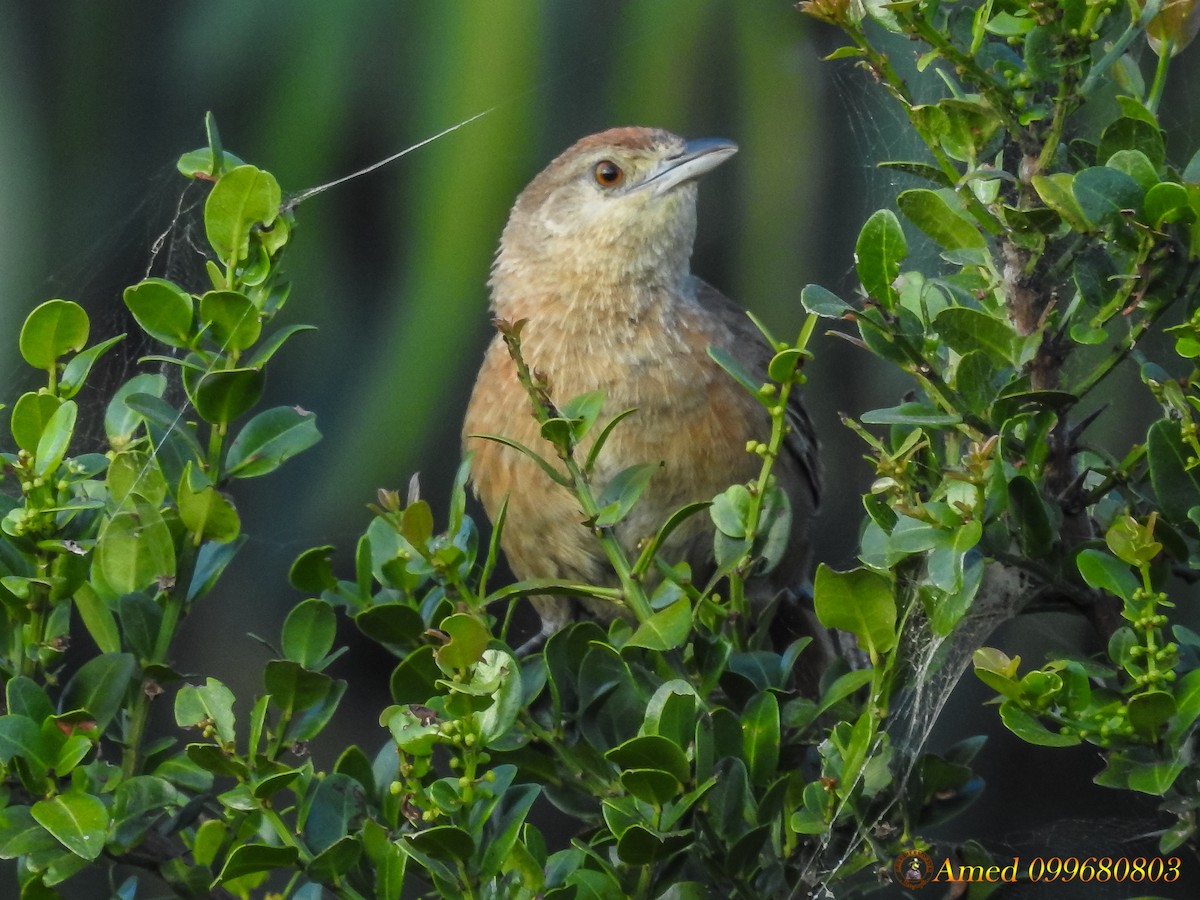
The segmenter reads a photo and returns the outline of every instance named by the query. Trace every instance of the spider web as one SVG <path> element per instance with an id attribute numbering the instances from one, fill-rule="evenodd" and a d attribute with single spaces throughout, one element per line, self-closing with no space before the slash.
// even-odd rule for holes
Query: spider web
<path id="1" fill-rule="evenodd" d="M 182 178 L 175 165 L 168 165 L 151 178 L 144 198 L 113 228 L 73 262 L 45 278 L 44 294 L 72 298 L 86 307 L 92 322 L 91 342 L 124 332 L 126 339 L 99 360 L 82 392 L 81 420 L 76 430 L 78 445 L 89 450 L 108 446 L 103 424 L 105 406 L 118 388 L 134 374 L 154 371 L 167 377 L 167 399 L 179 412 L 163 440 L 194 411 L 171 362 L 142 361 L 146 355 L 173 356 L 180 352 L 158 343 L 141 331 L 119 298 L 124 288 L 149 278 L 164 278 L 197 295 L 212 287 L 206 267 L 209 262 L 218 263 L 205 234 L 204 205 L 213 185 L 209 181 Z M 315 196 L 389 164 L 487 115 L 493 109 L 485 109 L 356 172 L 298 192 L 284 200 L 285 212 Z M 161 450 L 161 444 L 151 447 L 147 462 L 127 496 L 131 498 Z M 9 383 L 30 383 L 37 377 L 24 372 L 10 376 Z M 227 348 L 222 346 L 214 359 L 214 367 Z"/>

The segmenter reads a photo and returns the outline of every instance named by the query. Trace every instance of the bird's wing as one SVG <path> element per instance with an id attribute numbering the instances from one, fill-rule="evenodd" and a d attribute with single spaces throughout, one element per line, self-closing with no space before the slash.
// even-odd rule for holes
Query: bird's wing
<path id="1" fill-rule="evenodd" d="M 764 336 L 749 318 L 746 311 L 716 289 L 699 279 L 695 279 L 697 302 L 705 309 L 714 314 L 733 338 L 733 346 L 726 348 L 754 377 L 763 381 L 768 380 L 768 366 L 775 353 Z M 789 396 L 786 414 L 790 429 L 783 448 L 786 460 L 800 474 L 810 491 L 814 510 L 819 506 L 822 479 L 817 440 L 813 424 L 801 400 L 799 391 L 793 390 Z"/>

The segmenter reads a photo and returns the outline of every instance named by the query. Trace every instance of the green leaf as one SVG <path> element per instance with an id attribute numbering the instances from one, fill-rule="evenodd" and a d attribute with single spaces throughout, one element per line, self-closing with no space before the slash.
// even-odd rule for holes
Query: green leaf
<path id="1" fill-rule="evenodd" d="M 276 407 L 257 414 L 243 427 L 230 446 L 226 461 L 226 474 L 241 478 L 255 477 L 272 472 L 293 456 L 314 445 L 322 438 L 317 428 L 314 414 L 296 407 Z"/>
<path id="2" fill-rule="evenodd" d="M 805 357 L 805 352 L 795 347 L 788 347 L 776 353 L 771 359 L 768 366 L 768 377 L 773 381 L 780 383 L 792 383 L 796 381 L 799 368 Z"/>
<path id="3" fill-rule="evenodd" d="M 617 843 L 617 856 L 624 863 L 635 866 L 650 866 L 659 861 L 663 861 L 685 849 L 692 843 L 693 837 L 692 832 L 664 832 L 637 822 L 624 831 Z M 587 896 L 581 893 L 576 896 Z"/>
<path id="4" fill-rule="evenodd" d="M 209 337 L 219 345 L 221 353 L 239 352 L 253 345 L 260 336 L 262 323 L 257 309 L 247 296 L 237 291 L 217 290 L 202 295 L 198 306 L 200 319 L 206 326 Z"/>
<path id="5" fill-rule="evenodd" d="M 67 777 L 94 748 L 93 740 L 88 735 L 76 733 L 67 738 L 60 749 L 53 766 L 54 774 L 60 777 Z"/>
<path id="6" fill-rule="evenodd" d="M 595 463 L 600 453 L 615 429 L 625 418 L 636 412 L 636 408 L 629 408 L 619 412 L 608 420 L 601 428 L 587 454 L 584 465 L 584 471 L 590 474 L 594 469 Z"/>
<path id="7" fill-rule="evenodd" d="M 863 568 L 840 573 L 821 563 L 818 568 L 815 580 L 814 599 L 817 616 L 826 627 L 842 629 L 854 635 L 860 647 L 874 659 L 881 653 L 889 651 L 896 643 L 896 607 L 891 583 L 876 572 Z"/>
<path id="8" fill-rule="evenodd" d="M 123 295 L 125 304 L 143 330 L 153 338 L 172 347 L 187 348 L 193 339 L 194 319 L 194 309 L 192 296 L 170 281 L 159 278 L 149 278 L 136 285 L 126 288 Z"/>
<path id="9" fill-rule="evenodd" d="M 176 695 L 174 712 L 177 725 L 183 728 L 195 727 L 203 723 L 211 723 L 215 730 L 216 737 L 223 743 L 232 743 L 235 739 L 235 720 L 233 709 L 235 698 L 233 692 L 217 679 L 209 677 L 203 686 L 183 685 Z"/>
<path id="10" fill-rule="evenodd" d="M 202 476 L 197 476 L 190 460 L 186 465 L 177 493 L 179 518 L 185 527 L 200 540 L 211 540 L 226 544 L 237 538 L 241 528 L 240 518 L 231 501 Z"/>
<path id="11" fill-rule="evenodd" d="M 432 510 L 428 502 L 421 500 L 416 500 L 408 505 L 402 512 L 399 527 L 400 534 L 412 547 L 422 547 L 428 544 L 433 535 L 435 525 Z"/>
<path id="12" fill-rule="evenodd" d="M 1072 279 L 1088 305 L 1098 308 L 1103 306 L 1111 299 L 1116 287 L 1116 269 L 1107 253 L 1093 253 L 1088 256 L 1077 258 L 1072 269 Z"/>
<path id="13" fill-rule="evenodd" d="M 150 587 L 156 579 L 175 576 L 175 558 L 174 545 L 169 528 L 157 508 L 145 502 L 138 501 L 133 504 L 134 509 L 118 512 L 102 527 L 93 558 L 93 567 L 98 568 L 105 582 L 120 594 L 131 593 Z"/>
<path id="14" fill-rule="evenodd" d="M 418 716 L 414 711 L 414 707 L 393 706 L 385 709 L 380 718 L 380 723 L 388 728 L 397 747 L 403 752 L 412 756 L 430 756 L 440 739 L 440 731 L 435 717 L 427 719 Z"/>
<path id="15" fill-rule="evenodd" d="M 892 8 L 893 4 L 887 0 L 862 0 L 862 9 L 886 29 L 894 33 L 902 33 L 904 29 L 898 20 L 896 12 Z"/>
<path id="16" fill-rule="evenodd" d="M 1192 669 L 1181 677 L 1174 690 L 1174 694 L 1177 705 L 1177 713 L 1165 738 L 1172 743 L 1185 735 L 1200 715 L 1200 669 Z M 1183 626 L 1176 626 L 1179 630 Z"/>
<path id="17" fill-rule="evenodd" d="M 612 526 L 623 520 L 632 509 L 644 491 L 653 475 L 662 467 L 661 463 L 648 463 L 631 466 L 621 470 L 605 485 L 597 501 L 599 509 L 595 522 L 596 527 Z"/>
<path id="18" fill-rule="evenodd" d="M 389 685 L 394 702 L 398 704 L 426 703 L 436 692 L 435 683 L 442 673 L 434 660 L 433 646 L 425 645 L 410 653 L 400 661 L 390 678 Z"/>
<path id="19" fill-rule="evenodd" d="M 1182 185 L 1172 182 L 1160 182 L 1147 189 L 1142 208 L 1142 220 L 1148 223 L 1155 228 L 1177 221 L 1193 222 L 1197 215 L 1191 207 L 1189 193 Z"/>
<path id="20" fill-rule="evenodd" d="M 653 563 L 655 555 L 672 533 L 690 517 L 710 507 L 711 502 L 705 501 L 687 504 L 672 513 L 656 533 L 653 539 L 645 543 L 633 568 L 636 573 L 646 572 Z"/>
<path id="21" fill-rule="evenodd" d="M 118 602 L 118 612 L 124 637 L 129 649 L 143 661 L 149 661 L 153 658 L 163 618 L 162 608 L 145 594 L 138 592 L 123 595 Z"/>
<path id="22" fill-rule="evenodd" d="M 362 831 L 364 849 L 375 870 L 374 895 L 375 900 L 401 900 L 404 885 L 406 864 L 409 857 L 393 843 L 387 831 L 372 819 L 368 819 L 364 824 Z"/>
<path id="23" fill-rule="evenodd" d="M 59 383 L 58 394 L 64 399 L 68 399 L 76 395 L 83 386 L 95 362 L 110 348 L 122 340 L 126 335 L 121 334 L 93 346 L 75 355 L 64 368 Z"/>
<path id="24" fill-rule="evenodd" d="M 884 160 L 877 164 L 878 168 L 896 171 L 922 178 L 943 187 L 952 187 L 952 184 L 944 171 L 937 166 L 928 163 L 911 161 L 890 161 Z"/>
<path id="25" fill-rule="evenodd" d="M 27 363 L 35 368 L 48 371 L 55 367 L 59 358 L 69 352 L 81 350 L 87 343 L 90 325 L 88 317 L 82 307 L 71 301 L 54 299 L 43 302 L 30 313 L 23 324 L 19 338 L 20 352 Z"/>
<path id="26" fill-rule="evenodd" d="M 694 736 L 698 698 L 695 688 L 689 683 L 681 679 L 672 679 L 659 686 L 648 703 L 642 727 L 645 733 L 663 736 L 679 746 L 687 746 Z"/>
<path id="27" fill-rule="evenodd" d="M 1131 177 L 1144 193 L 1159 183 L 1158 175 L 1155 167 L 1145 155 L 1140 150 L 1120 150 L 1115 153 L 1106 161 L 1105 165 L 1123 172 Z"/>
<path id="28" fill-rule="evenodd" d="M 18 717 L 25 716 L 37 724 L 54 715 L 55 710 L 44 687 L 29 677 L 19 675 L 10 679 L 5 688 L 5 698 L 7 706 L 7 712 Z"/>
<path id="29" fill-rule="evenodd" d="M 948 634 L 950 629 L 965 612 L 973 598 L 978 586 L 965 579 L 965 554 L 978 543 L 982 535 L 982 522 L 973 520 L 946 534 L 944 538 L 929 556 L 927 569 L 930 584 L 945 593 L 930 617 L 936 634 Z M 982 577 L 982 568 L 975 570 L 975 577 Z"/>
<path id="30" fill-rule="evenodd" d="M 235 265 L 249 255 L 249 232 L 257 225 L 269 226 L 278 214 L 282 195 L 274 176 L 247 164 L 233 169 L 220 178 L 214 186 L 205 204 L 204 220 L 207 237 L 218 257 L 227 265 Z"/>
<path id="31" fill-rule="evenodd" d="M 50 393 L 26 392 L 14 404 L 10 418 L 10 429 L 17 447 L 31 453 L 35 453 L 42 436 L 51 420 L 63 401 Z"/>
<path id="32" fill-rule="evenodd" d="M 1085 218 L 1093 225 L 1099 227 L 1121 220 L 1123 210 L 1139 211 L 1143 195 L 1142 189 L 1132 177 L 1116 169 L 1105 166 L 1098 166 L 1082 170 L 1075 175 L 1072 185 L 1074 195 Z"/>
<path id="33" fill-rule="evenodd" d="M 341 838 L 315 856 L 305 869 L 306 874 L 311 881 L 326 885 L 336 885 L 357 864 L 362 854 L 362 844 L 356 835 L 348 835 Z M 320 900 L 327 895 L 315 884 L 311 883 L 292 896 L 297 900 Z"/>
<path id="34" fill-rule="evenodd" d="M 379 603 L 353 616 L 354 620 L 360 631 L 369 638 L 391 649 L 407 649 L 419 644 L 427 628 L 419 611 L 403 603 Z"/>
<path id="35" fill-rule="evenodd" d="M 277 869 L 293 869 L 298 857 L 298 849 L 294 846 L 274 846 L 250 843 L 235 847 L 227 858 L 212 886 L 220 885 L 249 874 L 271 871 Z"/>
<path id="36" fill-rule="evenodd" d="M 1005 12 L 998 12 L 987 21 L 985 28 L 987 32 L 1003 37 L 1016 36 L 1022 36 L 1033 30 L 1037 23 L 1035 19 L 1027 16 L 1018 17 Z"/>
<path id="37" fill-rule="evenodd" d="M 861 669 L 847 672 L 837 678 L 827 689 L 822 692 L 816 711 L 817 714 L 823 713 L 841 700 L 856 692 L 871 681 L 873 673 L 870 669 Z"/>
<path id="38" fill-rule="evenodd" d="M 708 348 L 708 354 L 721 368 L 750 393 L 756 394 L 761 386 L 760 382 L 748 372 L 742 364 L 727 351 L 720 347 L 711 344 Z"/>
<path id="39" fill-rule="evenodd" d="M 373 794 L 376 786 L 371 762 L 363 751 L 356 745 L 350 745 L 340 755 L 334 765 L 333 771 L 349 775 L 363 787 L 369 794 Z"/>
<path id="40" fill-rule="evenodd" d="M 642 769 L 651 769 L 663 771 L 671 775 L 681 784 L 687 783 L 691 776 L 691 768 L 684 750 L 679 745 L 660 735 L 642 735 L 631 739 L 608 751 L 604 756 L 623 770 Z"/>
<path id="41" fill-rule="evenodd" d="M 249 718 L 249 732 L 247 746 L 247 754 L 252 755 L 259 753 L 261 742 L 267 726 L 267 718 L 271 699 L 266 695 L 260 695 L 252 708 Z"/>
<path id="42" fill-rule="evenodd" d="M 177 168 L 184 175 L 190 179 L 207 176 L 206 181 L 217 177 L 234 166 L 243 164 L 239 158 L 223 149 L 214 117 L 210 110 L 205 116 L 207 146 L 200 149 L 183 154 L 177 162 Z"/>
<path id="43" fill-rule="evenodd" d="M 322 852 L 350 833 L 351 823 L 362 816 L 365 811 L 365 798 L 362 786 L 348 775 L 332 773 L 320 781 L 308 804 L 308 813 L 303 825 L 303 835 L 308 846 L 316 853 Z"/>
<path id="44" fill-rule="evenodd" d="M 1130 789 L 1154 796 L 1162 796 L 1169 790 L 1187 765 L 1181 760 L 1146 764 L 1139 764 L 1132 768 L 1128 775 L 1128 785 Z"/>
<path id="45" fill-rule="evenodd" d="M 132 377 L 118 389 L 106 408 L 105 419 L 105 433 L 110 443 L 126 440 L 141 423 L 143 417 L 125 403 L 127 397 L 137 394 L 144 394 L 159 400 L 166 389 L 167 383 L 166 377 L 160 374 L 143 373 Z"/>
<path id="46" fill-rule="evenodd" d="M 493 647 L 485 650 L 481 661 L 475 668 L 469 687 L 483 688 L 493 702 L 485 709 L 475 713 L 476 725 L 485 745 L 492 745 L 511 732 L 524 705 L 524 698 L 520 664 L 513 654 Z"/>
<path id="47" fill-rule="evenodd" d="M 334 548 L 331 544 L 308 549 L 298 556 L 289 571 L 289 582 L 297 591 L 318 594 L 325 590 L 335 588 L 337 583 L 332 568 L 332 555 Z"/>
<path id="48" fill-rule="evenodd" d="M 1051 175 L 1034 175 L 1031 180 L 1034 188 L 1046 206 L 1058 213 L 1076 232 L 1087 232 L 1092 230 L 1092 226 L 1083 212 L 1072 190 L 1073 176 L 1068 173 L 1058 173 Z"/>
<path id="49" fill-rule="evenodd" d="M 234 368 L 208 372 L 200 378 L 190 396 L 198 414 L 208 423 L 226 425 L 250 410 L 261 398 L 265 382 L 265 371 L 260 368 Z"/>
<path id="50" fill-rule="evenodd" d="M 937 108 L 944 114 L 945 128 L 939 128 L 938 137 L 942 146 L 953 158 L 965 162 L 971 162 L 983 151 L 1000 124 L 999 118 L 986 101 L 979 98 L 949 97 L 938 101 Z"/>
<path id="51" fill-rule="evenodd" d="M 285 620 L 282 636 L 282 650 L 285 657 L 309 669 L 316 669 L 332 648 L 336 635 L 336 616 L 331 605 L 323 600 L 311 597 L 294 607 Z"/>
<path id="52" fill-rule="evenodd" d="M 897 199 L 898 208 L 922 231 L 944 249 L 955 250 L 971 248 L 980 249 L 986 247 L 986 241 L 974 221 L 965 214 L 962 207 L 962 202 L 952 190 L 911 189 L 901 192 Z"/>
<path id="53" fill-rule="evenodd" d="M 184 425 L 182 413 L 158 396 L 144 393 L 130 393 L 124 399 L 124 405 L 136 413 L 148 423 L 155 426 L 177 438 L 184 444 L 188 455 L 199 461 L 204 456 L 193 430 Z M 161 456 L 164 451 L 163 442 L 155 439 L 156 454 Z"/>
<path id="54" fill-rule="evenodd" d="M 966 411 L 982 414 L 987 410 L 996 396 L 994 381 L 996 368 L 986 353 L 980 350 L 972 350 L 962 355 L 955 369 L 953 386 L 969 405 Z"/>
<path id="55" fill-rule="evenodd" d="M 567 895 L 579 900 L 615 900 L 626 896 L 612 874 L 606 871 L 572 867 L 564 883 L 567 889 L 574 889 L 574 893 Z M 560 896 L 556 891 L 553 897 L 547 894 L 547 900 L 560 900 Z"/>
<path id="56" fill-rule="evenodd" d="M 1012 366 L 1015 362 L 1015 332 L 1009 323 L 984 312 L 967 307 L 946 307 L 935 317 L 933 325 L 940 337 L 953 349 L 962 355 L 975 350 L 982 351 L 999 366 Z"/>
<path id="57" fill-rule="evenodd" d="M 491 835 L 484 842 L 485 849 L 481 867 L 482 872 L 489 877 L 496 877 L 503 871 L 508 871 L 512 863 L 512 854 L 525 827 L 525 821 L 531 807 L 541 792 L 540 786 L 527 784 L 509 787 L 504 793 L 503 800 L 489 817 L 488 826 Z M 541 867 L 537 866 L 538 874 L 541 875 Z"/>
<path id="58" fill-rule="evenodd" d="M 72 677 L 64 689 L 61 704 L 64 710 L 84 709 L 90 714 L 99 730 L 103 731 L 116 716 L 124 704 L 126 692 L 138 670 L 136 659 L 129 653 L 106 653 L 86 661 Z"/>
<path id="59" fill-rule="evenodd" d="M 8 806 L 4 810 L 0 810 L 0 859 L 12 859 L 29 854 L 40 853 L 43 857 L 50 853 L 60 856 L 63 847 L 47 831 L 35 822 L 28 806 Z M 48 896 L 48 900 L 57 900 L 56 895 Z M 69 859 L 79 859 L 70 855 Z"/>
<path id="60" fill-rule="evenodd" d="M 1058 747 L 1073 746 L 1079 744 L 1081 740 L 1077 735 L 1056 733 L 1049 730 L 1036 717 L 1019 706 L 1016 702 L 1009 700 L 1000 705 L 1000 713 L 1002 721 L 1009 730 L 1026 742 L 1040 746 Z"/>
<path id="61" fill-rule="evenodd" d="M 456 613 L 442 620 L 439 627 L 449 635 L 450 640 L 435 651 L 435 658 L 443 672 L 449 675 L 473 665 L 481 659 L 491 636 L 486 627 L 476 618 L 468 614 Z"/>
<path id="62" fill-rule="evenodd" d="M 1025 475 L 1015 475 L 1008 484 L 1009 509 L 1014 518 L 1022 551 L 1031 559 L 1044 558 L 1052 549 L 1057 531 L 1052 524 L 1047 506 L 1037 486 Z"/>
<path id="63" fill-rule="evenodd" d="M 605 396 L 603 391 L 592 391 L 571 398 L 560 407 L 559 412 L 564 419 L 569 421 L 573 439 L 578 442 L 591 430 L 598 418 L 603 407 Z"/>
<path id="64" fill-rule="evenodd" d="M 747 537 L 748 521 L 752 501 L 747 487 L 743 484 L 734 484 L 714 498 L 709 509 L 709 514 L 718 531 L 733 538 L 741 539 Z"/>
<path id="65" fill-rule="evenodd" d="M 24 759 L 40 774 L 44 774 L 54 763 L 55 748 L 49 746 L 42 734 L 39 724 L 26 716 L 17 714 L 0 715 L 0 761 L 7 766 L 17 757 Z"/>
<path id="66" fill-rule="evenodd" d="M 523 454 L 532 461 L 554 482 L 565 487 L 570 487 L 570 481 L 561 471 L 539 454 L 527 446 L 521 443 L 501 435 L 477 433 L 467 434 L 466 437 L 492 441 L 511 448 Z"/>
<path id="67" fill-rule="evenodd" d="M 115 792 L 113 809 L 114 829 L 111 842 L 125 848 L 130 848 L 140 843 L 152 826 L 172 814 L 178 806 L 180 794 L 170 783 L 159 777 L 143 775 L 133 777 L 119 783 Z"/>
<path id="68" fill-rule="evenodd" d="M 841 319 L 855 311 L 853 307 L 825 288 L 815 284 L 808 284 L 801 290 L 801 303 L 806 311 L 824 318 Z"/>
<path id="69" fill-rule="evenodd" d="M 780 757 L 781 735 L 781 725 L 778 701 L 774 693 L 765 691 L 756 695 L 746 708 L 742 716 L 743 757 L 752 783 L 760 785 L 768 784 L 776 777 Z"/>
<path id="70" fill-rule="evenodd" d="M 443 825 L 429 828 L 411 835 L 405 835 L 401 838 L 400 846 L 404 847 L 406 840 L 412 847 L 436 860 L 460 863 L 464 864 L 471 859 L 475 851 L 475 844 L 469 833 L 462 829 L 451 825 Z"/>
<path id="71" fill-rule="evenodd" d="M 1141 736 L 1152 740 L 1157 738 L 1160 731 L 1176 713 L 1176 703 L 1172 694 L 1165 691 L 1155 690 L 1136 695 L 1130 699 L 1128 706 L 1129 722 Z"/>
<path id="72" fill-rule="evenodd" d="M 621 784 L 628 792 L 641 801 L 659 806 L 663 806 L 678 796 L 683 791 L 683 785 L 669 773 L 658 769 L 635 769 L 622 770 L 619 777 Z"/>
<path id="73" fill-rule="evenodd" d="M 274 702 L 280 707 L 289 711 L 300 710 L 320 702 L 329 692 L 334 680 L 325 674 L 307 670 L 296 663 L 285 660 L 270 660 L 267 665 L 264 675 L 264 683 Z"/>
<path id="74" fill-rule="evenodd" d="M 683 645 L 690 631 L 691 621 L 691 606 L 688 598 L 684 595 L 640 624 L 624 646 L 640 647 L 661 652 L 674 649 Z"/>
<path id="75" fill-rule="evenodd" d="M 232 776 L 244 783 L 250 777 L 249 770 L 244 763 L 226 753 L 217 745 L 210 743 L 194 743 L 186 745 L 186 759 L 197 768 L 213 775 Z M 228 807 L 245 811 L 251 811 L 258 805 L 254 800 L 248 785 L 243 783 L 236 788 L 236 794 L 232 790 L 222 797 L 222 803 Z"/>
<path id="76" fill-rule="evenodd" d="M 1200 504 L 1200 467 L 1196 467 L 1189 451 L 1183 441 L 1178 422 L 1162 418 L 1151 425 L 1148 433 L 1147 452 L 1151 482 L 1159 501 L 1163 515 L 1168 521 L 1178 525 L 1189 523 L 1188 510 Z"/>
<path id="77" fill-rule="evenodd" d="M 295 324 L 280 329 L 265 339 L 249 360 L 248 365 L 252 367 L 261 367 L 267 363 L 291 336 L 301 332 L 318 330 L 312 325 Z"/>
<path id="78" fill-rule="evenodd" d="M 47 422 L 38 443 L 34 454 L 35 458 L 33 469 L 35 476 L 42 477 L 50 476 L 55 472 L 65 456 L 73 436 L 78 412 L 78 408 L 75 402 L 69 400 L 62 403 Z"/>
<path id="79" fill-rule="evenodd" d="M 1076 557 L 1076 566 L 1087 584 L 1094 589 L 1103 590 L 1123 599 L 1130 599 L 1134 591 L 1140 587 L 1140 582 L 1128 565 L 1110 554 L 1094 548 L 1088 548 L 1081 551 Z"/>
<path id="80" fill-rule="evenodd" d="M 892 285 L 898 276 L 901 264 L 907 255 L 907 247 L 899 221 L 891 210 L 879 210 L 868 219 L 861 230 L 855 245 L 856 269 L 860 280 L 867 294 L 889 310 L 894 309 L 898 301 L 898 295 Z"/>
<path id="81" fill-rule="evenodd" d="M 323 729 L 334 713 L 346 689 L 346 681 L 335 680 L 324 674 L 307 670 L 288 660 L 270 660 L 265 668 L 264 681 L 275 705 L 283 710 L 285 716 L 290 720 L 285 732 L 285 741 L 292 742 L 311 740 Z"/>
<path id="82" fill-rule="evenodd" d="M 1165 146 L 1162 132 L 1156 125 L 1144 118 L 1127 115 L 1116 119 L 1104 129 L 1097 151 L 1097 160 L 1107 162 L 1113 155 L 1122 150 L 1137 150 L 1144 154 L 1156 170 L 1162 166 L 1165 160 Z"/>
<path id="83" fill-rule="evenodd" d="M 69 792 L 33 804 L 31 811 L 33 818 L 69 850 L 83 859 L 95 861 L 103 850 L 109 824 L 109 814 L 107 808 L 98 798 L 86 793 Z"/>
<path id="84" fill-rule="evenodd" d="M 1089 346 L 1097 346 L 1105 343 L 1108 339 L 1108 333 L 1104 329 L 1093 326 L 1089 323 L 1080 322 L 1071 325 L 1069 332 L 1071 340 L 1079 344 Z"/>
<path id="85" fill-rule="evenodd" d="M 1200 148 L 1191 157 L 1182 174 L 1182 181 L 1192 184 L 1200 183 Z"/>
<path id="86" fill-rule="evenodd" d="M 216 581 L 232 561 L 248 538 L 243 534 L 232 542 L 223 544 L 214 542 L 203 543 L 198 553 L 192 579 L 187 589 L 186 598 L 190 601 L 200 598 L 211 590 Z"/>

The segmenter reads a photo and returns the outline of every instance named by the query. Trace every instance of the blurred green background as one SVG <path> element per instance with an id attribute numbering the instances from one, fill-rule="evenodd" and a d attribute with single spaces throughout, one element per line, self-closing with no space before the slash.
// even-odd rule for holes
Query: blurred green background
<path id="1" fill-rule="evenodd" d="M 100 337 L 127 329 L 119 292 L 144 275 L 159 234 L 187 261 L 187 219 L 175 219 L 182 183 L 173 170 L 176 156 L 203 143 L 203 113 L 214 111 L 226 148 L 276 174 L 286 192 L 298 192 L 361 168 L 484 110 L 487 115 L 390 165 L 307 200 L 297 211 L 301 228 L 286 263 L 295 286 L 286 319 L 320 327 L 287 346 L 270 378 L 267 401 L 314 409 L 326 440 L 273 476 L 240 486 L 236 500 L 251 538 L 226 584 L 188 620 L 178 660 L 183 671 L 217 675 L 248 699 L 269 653 L 246 634 L 274 638 L 287 608 L 302 598 L 287 586 L 286 571 L 295 554 L 315 544 L 335 544 L 345 573 L 377 487 L 403 488 L 415 471 L 436 509 L 443 505 L 458 457 L 460 421 L 489 330 L 485 281 L 496 242 L 515 194 L 549 160 L 582 135 L 621 124 L 657 125 L 687 135 L 732 137 L 742 152 L 703 183 L 695 270 L 788 335 L 801 324 L 800 288 L 813 281 L 852 296 L 854 239 L 861 222 L 895 192 L 871 161 L 916 153 L 870 78 L 846 62 L 820 62 L 838 43 L 832 30 L 797 13 L 791 0 L 389 0 L 254 2 L 246 0 L 57 0 L 47 3 L 8 1 L 0 8 L 0 399 L 10 403 L 29 378 L 16 352 L 16 328 L 33 305 L 54 296 L 85 303 Z M 823 441 L 828 486 L 815 557 L 843 568 L 854 558 L 862 492 L 871 477 L 857 441 L 836 417 L 891 403 L 906 386 L 850 344 L 820 336 L 806 396 Z M 373 717 L 384 704 L 391 660 L 347 634 L 354 647 L 337 672 L 353 682 L 336 730 L 373 750 L 382 738 Z M 1084 753 L 1063 755 L 1072 780 L 1023 761 L 1046 756 L 1000 732 L 980 763 L 989 778 L 1023 777 L 1022 794 L 1084 790 L 1097 764 Z M 1196 64 L 1186 58 L 1164 104 L 1178 162 L 1197 144 Z M 1030 827 L 1032 809 L 1007 803 L 1005 790 L 989 793 L 980 816 L 1001 830 Z M 985 693 L 968 677 L 952 733 L 990 728 L 994 715 L 978 707 Z M 1031 659 L 1080 633 L 1060 622 L 1036 627 Z M 138 365 L 136 347 L 91 395 L 97 403 Z"/>

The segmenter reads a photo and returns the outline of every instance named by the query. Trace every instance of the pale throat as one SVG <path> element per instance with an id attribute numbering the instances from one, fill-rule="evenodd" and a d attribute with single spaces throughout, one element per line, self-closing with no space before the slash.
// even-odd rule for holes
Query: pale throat
<path id="1" fill-rule="evenodd" d="M 656 208 L 629 209 L 624 216 L 587 216 L 589 228 L 548 228 L 545 211 L 510 221 L 493 268 L 491 280 L 493 310 L 498 317 L 511 321 L 528 320 L 522 338 L 527 362 L 550 376 L 552 393 L 560 401 L 581 392 L 598 389 L 638 401 L 647 380 L 659 383 L 689 376 L 675 358 L 681 351 L 670 336 L 676 332 L 679 316 L 696 302 L 695 281 L 690 272 L 690 259 L 695 233 L 695 203 L 686 195 L 664 198 Z"/>

